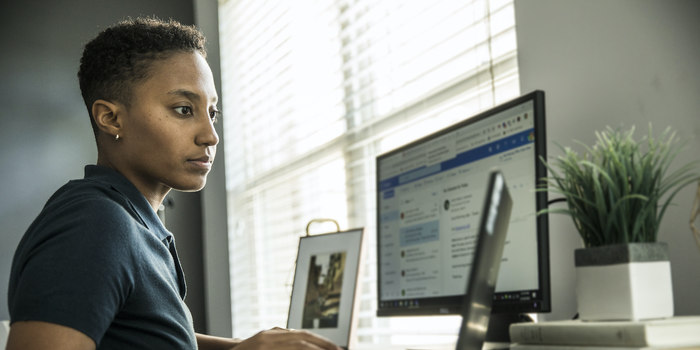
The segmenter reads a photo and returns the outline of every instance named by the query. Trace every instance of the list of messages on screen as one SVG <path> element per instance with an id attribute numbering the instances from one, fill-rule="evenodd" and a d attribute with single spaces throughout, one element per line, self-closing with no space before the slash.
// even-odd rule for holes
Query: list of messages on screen
<path id="1" fill-rule="evenodd" d="M 537 245 L 535 155 L 533 105 L 531 100 L 473 123 L 426 139 L 378 161 L 378 217 L 379 292 L 380 307 L 387 303 L 418 306 L 422 298 L 464 295 L 472 263 L 488 174 L 495 166 L 503 172 L 513 200 L 513 210 L 496 288 L 496 292 L 539 290 Z"/>

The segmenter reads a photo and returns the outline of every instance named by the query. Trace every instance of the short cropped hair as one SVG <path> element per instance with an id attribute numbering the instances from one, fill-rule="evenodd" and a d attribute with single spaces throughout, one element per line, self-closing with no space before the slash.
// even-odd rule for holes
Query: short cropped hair
<path id="1" fill-rule="evenodd" d="M 144 82 L 150 75 L 150 66 L 154 61 L 165 59 L 178 52 L 198 52 L 206 58 L 205 39 L 201 32 L 191 26 L 183 25 L 172 19 L 166 22 L 155 18 L 141 18 L 125 20 L 100 32 L 94 39 L 85 45 L 78 74 L 80 89 L 89 114 L 96 141 L 99 134 L 99 130 L 93 118 L 92 107 L 95 101 L 102 99 L 112 102 L 118 102 L 130 109 L 135 84 Z"/>

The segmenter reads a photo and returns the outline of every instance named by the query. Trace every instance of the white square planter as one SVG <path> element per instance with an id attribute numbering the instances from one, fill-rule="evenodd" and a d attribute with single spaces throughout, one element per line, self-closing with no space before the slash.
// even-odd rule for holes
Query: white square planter
<path id="1" fill-rule="evenodd" d="M 663 243 L 632 243 L 626 244 L 580 249 L 575 250 L 577 280 L 576 291 L 577 295 L 579 318 L 583 320 L 595 321 L 608 320 L 638 320 L 671 317 L 673 313 L 673 300 L 671 272 L 667 245 Z"/>
<path id="2" fill-rule="evenodd" d="M 0 321 L 0 349 L 5 349 L 9 333 L 10 326 L 9 321 L 5 321 L 4 320 Z"/>

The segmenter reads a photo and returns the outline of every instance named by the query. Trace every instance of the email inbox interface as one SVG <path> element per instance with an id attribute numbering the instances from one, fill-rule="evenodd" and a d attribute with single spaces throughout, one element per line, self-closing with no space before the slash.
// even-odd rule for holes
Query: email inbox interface
<path id="1" fill-rule="evenodd" d="M 504 175 L 514 202 L 509 231 L 497 285 L 497 292 L 537 289 L 537 256 L 535 210 L 535 168 L 534 131 L 532 101 L 485 119 L 386 158 L 379 164 L 380 208 L 379 232 L 380 268 L 380 301 L 393 300 L 413 300 L 422 298 L 463 294 L 473 258 L 488 174 L 491 168 L 498 167 Z"/>

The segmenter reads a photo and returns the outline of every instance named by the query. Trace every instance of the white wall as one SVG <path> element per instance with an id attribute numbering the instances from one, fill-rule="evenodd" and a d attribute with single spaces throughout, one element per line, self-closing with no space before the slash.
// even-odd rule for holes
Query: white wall
<path id="1" fill-rule="evenodd" d="M 561 154 L 551 141 L 573 146 L 573 139 L 592 145 L 595 140 L 594 131 L 603 129 L 608 125 L 625 129 L 635 124 L 638 138 L 646 134 L 648 122 L 652 121 L 656 136 L 667 126 L 673 127 L 683 139 L 690 139 L 686 151 L 677 157 L 674 167 L 700 158 L 700 31 L 700 2 L 691 0 L 592 0 L 584 1 L 562 0 L 515 0 L 515 7 L 521 89 L 523 93 L 539 88 L 546 92 L 547 131 L 550 156 Z M 696 296 L 700 287 L 700 250 L 696 245 L 689 227 L 689 220 L 697 185 L 690 185 L 673 200 L 677 205 L 667 211 L 660 229 L 659 240 L 669 244 L 671 257 L 676 315 L 700 314 L 700 299 Z M 563 216 L 550 216 L 551 257 L 553 288 L 553 312 L 543 319 L 567 319 L 575 314 L 573 251 L 580 243 L 570 219 Z"/>

